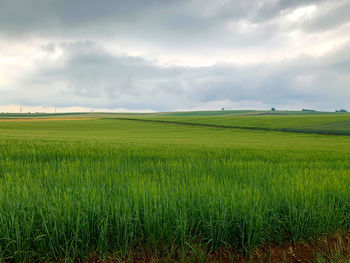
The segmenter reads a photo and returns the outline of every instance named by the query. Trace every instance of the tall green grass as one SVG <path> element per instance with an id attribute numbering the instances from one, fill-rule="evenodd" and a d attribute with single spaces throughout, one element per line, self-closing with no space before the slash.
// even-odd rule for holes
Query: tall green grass
<path id="1" fill-rule="evenodd" d="M 0 159 L 0 258 L 16 261 L 57 260 L 73 261 L 77 259 L 86 260 L 92 253 L 101 258 L 110 253 L 124 253 L 142 247 L 155 251 L 165 250 L 174 245 L 180 247 L 199 243 L 211 251 L 224 247 L 247 251 L 262 243 L 304 240 L 350 227 L 350 163 L 349 138 L 311 135 L 291 135 L 269 132 L 219 131 L 215 129 L 192 127 L 176 127 L 166 124 L 138 123 L 123 121 L 95 121 L 67 122 L 19 123 L 1 124 Z M 15 137 L 5 136 L 6 128 L 10 131 L 16 129 Z M 163 138 L 174 135 L 176 139 Z M 79 130 L 82 136 L 77 139 Z"/>

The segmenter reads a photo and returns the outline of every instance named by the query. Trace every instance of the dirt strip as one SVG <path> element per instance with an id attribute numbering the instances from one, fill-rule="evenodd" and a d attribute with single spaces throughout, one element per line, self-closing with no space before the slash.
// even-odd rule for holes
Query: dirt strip
<path id="1" fill-rule="evenodd" d="M 20 122 L 24 121 L 22 122 L 42 121 L 63 121 L 80 120 L 88 120 L 99 119 L 97 118 L 10 118 L 6 119 L 0 119 L 0 122 L 13 122 L 15 121 Z"/>
<path id="2" fill-rule="evenodd" d="M 92 263 L 115 263 L 119 262 L 136 263 L 148 263 L 155 262 L 159 263 L 172 262 L 203 262 L 207 263 L 211 262 L 218 263 L 259 263 L 301 263 L 324 262 L 348 262 L 350 254 L 350 232 L 345 232 L 316 239 L 308 242 L 286 243 L 282 245 L 273 244 L 269 245 L 261 245 L 246 256 L 241 252 L 234 251 L 228 248 L 211 253 L 207 252 L 199 246 L 193 245 L 194 250 L 188 250 L 185 254 L 176 252 L 176 248 L 170 255 L 165 251 L 156 253 L 139 248 L 130 251 L 128 256 L 115 258 L 106 256 L 105 259 L 100 259 L 96 256 L 91 256 L 85 261 L 76 260 L 77 262 Z"/>

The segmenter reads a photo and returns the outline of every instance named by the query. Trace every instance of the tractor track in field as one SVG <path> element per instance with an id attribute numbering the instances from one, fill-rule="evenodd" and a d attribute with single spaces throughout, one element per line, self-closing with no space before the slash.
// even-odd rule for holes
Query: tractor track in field
<path id="1" fill-rule="evenodd" d="M 260 127 L 238 126 L 231 126 L 225 125 L 209 124 L 189 122 L 174 121 L 166 120 L 154 120 L 146 119 L 126 118 L 101 118 L 107 120 L 124 120 L 133 121 L 146 122 L 161 123 L 165 123 L 177 125 L 204 127 L 223 129 L 238 129 L 249 130 L 266 131 L 285 132 L 292 133 L 315 134 L 324 135 L 345 136 L 350 136 L 350 132 L 337 131 L 321 130 L 308 130 L 300 128 L 272 128 Z"/>

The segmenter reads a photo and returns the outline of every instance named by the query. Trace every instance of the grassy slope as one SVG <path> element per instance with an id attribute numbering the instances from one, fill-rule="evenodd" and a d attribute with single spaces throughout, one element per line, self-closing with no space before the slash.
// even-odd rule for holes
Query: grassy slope
<path id="1" fill-rule="evenodd" d="M 350 135 L 350 114 L 337 113 L 307 112 L 279 111 L 274 112 L 268 111 L 200 111 L 196 112 L 181 112 L 159 113 L 77 113 L 55 114 L 0 114 L 0 119 L 43 119 L 47 118 L 51 119 L 78 118 L 125 118 L 145 120 L 193 124 L 237 128 L 268 130 L 273 130 L 310 133 L 329 134 Z"/>
<path id="2" fill-rule="evenodd" d="M 185 123 L 193 124 L 212 125 L 224 127 L 258 129 L 275 130 L 297 132 L 321 133 L 338 134 L 350 134 L 350 114 L 336 114 L 330 115 L 325 115 L 261 115 L 239 116 L 215 116 L 217 117 L 207 116 L 196 117 L 190 116 L 179 117 L 167 116 L 141 116 L 139 117 L 127 116 L 131 118 L 158 121 Z"/>
<path id="3" fill-rule="evenodd" d="M 93 113 L 89 112 L 75 113 L 30 113 L 32 114 L 24 113 L 0 113 L 0 119 L 5 118 L 26 118 L 49 117 L 66 117 L 70 116 L 79 117 L 86 117 L 87 114 L 90 117 L 104 117 L 104 118 L 120 116 L 152 116 L 183 117 L 199 117 L 222 116 L 248 116 L 271 115 L 275 116 L 286 115 L 336 115 L 332 112 L 319 112 L 287 111 L 268 111 L 246 110 L 226 110 L 224 111 L 193 111 L 171 112 L 165 112 L 143 113 L 107 113 L 99 112 Z M 344 113 L 335 113 L 338 115 L 342 115 Z"/>
<path id="4" fill-rule="evenodd" d="M 91 142 L 112 143 L 123 143 L 146 144 L 159 143 L 176 144 L 209 145 L 217 147 L 228 147 L 240 145 L 242 143 L 244 147 L 252 146 L 257 147 L 262 146 L 263 148 L 267 144 L 274 145 L 275 141 L 278 147 L 281 144 L 287 146 L 292 142 L 294 147 L 298 146 L 304 148 L 304 138 L 313 138 L 308 135 L 288 133 L 271 132 L 255 130 L 244 131 L 235 129 L 224 130 L 211 127 L 172 125 L 160 122 L 153 123 L 129 121 L 130 120 L 109 119 L 75 120 L 45 121 L 47 120 L 27 121 L 0 121 L 0 136 L 7 138 L 17 138 L 29 140 L 69 141 Z M 327 142 L 338 143 L 342 144 L 348 139 L 344 138 L 339 139 L 331 137 L 327 137 Z M 323 146 L 316 140 L 318 148 Z M 318 135 L 314 138 L 323 138 Z M 274 137 L 280 138 L 277 140 L 273 140 Z"/>
<path id="5" fill-rule="evenodd" d="M 204 117 L 215 116 L 228 116 L 228 115 L 232 116 L 236 115 L 237 116 L 243 116 L 266 115 L 305 115 L 332 115 L 336 114 L 332 112 L 306 111 L 268 111 L 246 110 L 226 110 L 224 111 L 197 111 L 177 112 L 159 113 L 154 115 L 162 116 L 183 117 L 196 117 L 200 116 Z"/>
<path id="6" fill-rule="evenodd" d="M 0 258 L 12 258 L 16 261 L 24 260 L 85 257 L 93 252 L 101 256 L 110 251 L 125 251 L 139 244 L 154 249 L 167 249 L 172 245 L 199 242 L 213 249 L 228 245 L 238 249 L 250 249 L 255 246 L 264 243 L 306 239 L 338 230 L 350 228 L 349 187 L 350 138 L 302 134 L 197 127 L 107 119 L 103 120 L 51 121 L 23 122 L 19 121 L 0 122 Z"/>
<path id="7" fill-rule="evenodd" d="M 231 115 L 250 114 L 256 114 L 260 113 L 260 111 L 248 110 L 227 110 L 225 111 L 195 111 L 181 112 L 177 112 L 161 113 L 158 115 L 163 116 L 183 117 L 186 116 L 220 116 Z"/>
<path id="8" fill-rule="evenodd" d="M 349 135 L 350 133 L 350 119 L 347 119 L 343 120 L 334 120 L 331 122 L 317 124 L 311 125 L 307 125 L 297 128 L 301 131 L 322 131 L 325 133 L 329 132 L 327 133 L 337 132 L 340 134 L 344 134 Z"/>

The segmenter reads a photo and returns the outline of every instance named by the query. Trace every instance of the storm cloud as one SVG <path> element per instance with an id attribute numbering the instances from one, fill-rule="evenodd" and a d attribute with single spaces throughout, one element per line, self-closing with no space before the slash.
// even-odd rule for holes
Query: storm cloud
<path id="1" fill-rule="evenodd" d="M 241 108 L 261 109 L 274 106 L 289 109 L 308 107 L 324 110 L 332 110 L 336 108 L 350 108 L 350 50 L 350 1 L 277 1 L 182 0 L 176 1 L 156 0 L 144 1 L 138 0 L 122 1 L 106 0 L 100 1 L 84 0 L 0 0 L 0 105 L 15 104 L 66 107 L 73 106 L 103 108 L 119 108 L 135 110 L 147 109 L 161 111 L 194 109 Z"/>

